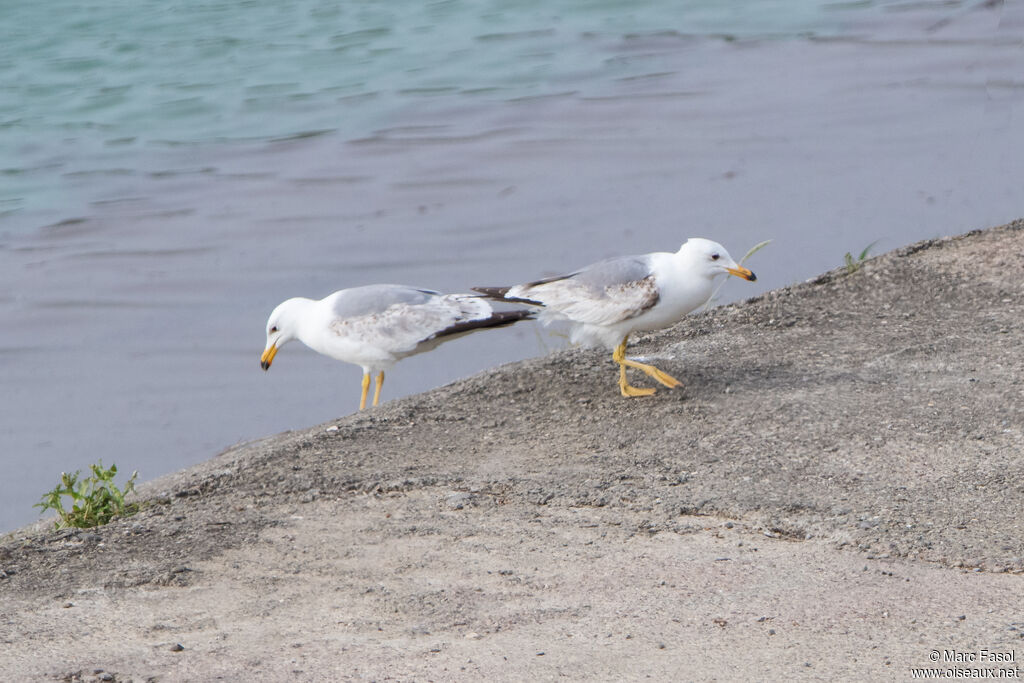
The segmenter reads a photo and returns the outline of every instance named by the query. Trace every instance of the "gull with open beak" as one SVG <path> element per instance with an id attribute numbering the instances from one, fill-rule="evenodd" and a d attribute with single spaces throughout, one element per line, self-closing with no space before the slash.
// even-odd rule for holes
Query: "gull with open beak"
<path id="1" fill-rule="evenodd" d="M 755 274 L 736 263 L 720 244 L 703 238 L 690 238 L 675 253 L 661 252 L 607 259 L 567 275 L 506 287 L 474 287 L 476 291 L 498 300 L 543 306 L 539 319 L 544 323 L 566 319 L 571 325 L 570 339 L 574 343 L 589 345 L 604 345 L 613 350 L 613 359 L 620 367 L 619 386 L 622 396 L 643 396 L 655 393 L 655 389 L 630 386 L 626 376 L 626 368 L 638 369 L 666 387 L 673 388 L 682 384 L 677 379 L 653 366 L 626 358 L 625 351 L 629 334 L 635 331 L 654 330 L 673 324 L 709 300 L 713 292 L 713 279 L 720 275 L 734 275 L 749 281 L 757 280 Z"/>
<path id="2" fill-rule="evenodd" d="M 312 349 L 330 357 L 362 367 L 363 371 L 360 411 L 365 408 L 372 373 L 377 375 L 372 405 L 378 405 L 385 372 L 400 359 L 430 350 L 442 343 L 476 330 L 507 325 L 532 316 L 531 312 L 523 310 L 494 311 L 488 301 L 476 294 L 447 294 L 400 285 L 380 284 L 340 290 L 322 299 L 291 298 L 278 305 L 270 315 L 266 328 L 266 345 L 261 358 L 261 369 L 269 370 L 281 346 L 296 338 Z"/>

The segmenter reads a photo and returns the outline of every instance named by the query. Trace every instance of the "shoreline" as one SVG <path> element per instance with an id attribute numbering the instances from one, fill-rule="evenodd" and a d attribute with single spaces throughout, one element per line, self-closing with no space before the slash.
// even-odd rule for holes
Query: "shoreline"
<path id="1" fill-rule="evenodd" d="M 684 388 L 630 401 L 618 396 L 614 368 L 605 352 L 568 350 L 498 368 L 358 414 L 236 446 L 199 465 L 139 486 L 146 510 L 97 529 L 51 532 L 32 525 L 0 537 L 0 668 L 27 679 L 99 680 L 97 668 L 119 680 L 185 680 L 252 675 L 264 680 L 410 679 L 666 678 L 685 670 L 693 679 L 827 677 L 836 680 L 909 678 L 911 667 L 927 667 L 930 649 L 1012 651 L 1024 659 L 1024 529 L 1020 522 L 1024 453 L 1024 315 L 1024 219 L 1004 226 L 919 243 L 870 259 L 854 274 L 839 268 L 809 281 L 689 317 L 671 329 L 640 337 L 629 353 L 646 357 L 684 381 Z"/>

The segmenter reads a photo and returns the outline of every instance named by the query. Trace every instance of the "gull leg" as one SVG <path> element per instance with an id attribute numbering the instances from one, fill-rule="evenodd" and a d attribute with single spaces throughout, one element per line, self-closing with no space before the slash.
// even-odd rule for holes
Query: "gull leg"
<path id="1" fill-rule="evenodd" d="M 375 389 L 374 393 L 373 404 L 371 404 L 375 407 L 378 405 L 381 391 L 384 380 L 384 372 L 380 371 L 376 379 Z"/>
<path id="2" fill-rule="evenodd" d="M 674 388 L 682 385 L 682 382 L 653 366 L 635 361 L 623 359 L 623 365 L 639 369 L 663 385 L 670 388 Z"/>
<path id="3" fill-rule="evenodd" d="M 640 388 L 629 385 L 626 376 L 626 366 L 633 362 L 625 360 L 625 351 L 628 335 L 626 335 L 621 343 L 613 352 L 613 360 L 620 365 L 620 376 L 619 381 L 620 393 L 626 397 L 632 397 L 652 395 L 657 391 L 653 388 Z"/>
<path id="4" fill-rule="evenodd" d="M 620 377 L 619 382 L 620 392 L 622 396 L 629 397 L 647 396 L 656 393 L 656 389 L 652 388 L 642 388 L 629 385 L 626 376 L 626 365 L 620 365 Z"/>
<path id="5" fill-rule="evenodd" d="M 368 372 L 364 372 L 362 380 L 362 389 L 360 405 L 360 409 L 361 411 L 365 409 L 367 396 L 370 383 L 370 376 Z"/>

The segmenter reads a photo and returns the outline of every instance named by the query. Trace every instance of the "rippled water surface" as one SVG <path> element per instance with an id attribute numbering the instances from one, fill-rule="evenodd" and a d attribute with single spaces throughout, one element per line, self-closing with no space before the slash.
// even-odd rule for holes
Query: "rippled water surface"
<path id="1" fill-rule="evenodd" d="M 148 479 L 204 459 L 232 443 L 333 418 L 356 408 L 360 370 L 287 346 L 266 376 L 257 369 L 266 315 L 282 299 L 371 282 L 400 282 L 453 291 L 556 273 L 614 254 L 674 249 L 689 235 L 716 237 L 737 256 L 762 239 L 775 240 L 751 262 L 759 283 L 729 282 L 723 301 L 809 278 L 878 239 L 877 249 L 1008 221 L 1024 213 L 1024 11 L 998 2 L 650 2 L 292 2 L 41 2 L 0 8 L 0 346 L 0 453 L 7 474 L 0 482 L 0 530 L 33 520 L 31 505 L 60 475 L 101 458 Z M 544 353 L 561 342 L 530 324 L 458 340 L 430 354 L 405 361 L 389 376 L 384 398 L 423 390 L 497 364 Z"/>

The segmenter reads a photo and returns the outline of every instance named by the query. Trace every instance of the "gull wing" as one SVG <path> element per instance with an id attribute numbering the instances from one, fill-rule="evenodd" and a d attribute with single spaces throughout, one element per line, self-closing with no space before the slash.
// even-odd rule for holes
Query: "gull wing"
<path id="1" fill-rule="evenodd" d="M 378 348 L 396 355 L 414 353 L 421 344 L 433 341 L 440 341 L 481 328 L 507 325 L 531 316 L 528 311 L 494 312 L 489 303 L 480 296 L 469 294 L 441 294 L 437 292 L 398 285 L 372 285 L 341 291 L 332 308 L 336 316 L 329 326 L 334 333 L 352 342 Z"/>
<path id="2" fill-rule="evenodd" d="M 504 298 L 538 304 L 553 312 L 575 322 L 598 325 L 611 325 L 637 316 L 655 305 L 661 297 L 651 270 L 649 255 L 611 258 L 594 264 L 568 275 L 515 286 L 508 289 Z"/>

